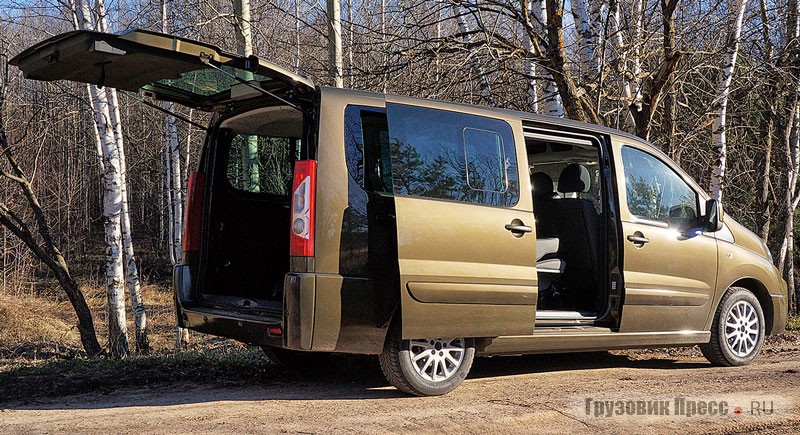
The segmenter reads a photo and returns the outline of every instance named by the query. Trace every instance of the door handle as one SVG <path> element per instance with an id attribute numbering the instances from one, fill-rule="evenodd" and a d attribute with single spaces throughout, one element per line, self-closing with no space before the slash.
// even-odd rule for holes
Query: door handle
<path id="1" fill-rule="evenodd" d="M 644 245 L 645 244 L 650 242 L 650 240 L 642 235 L 642 234 L 638 232 L 633 235 L 629 235 L 627 236 L 627 240 L 631 242 L 635 245 L 640 247 Z"/>
<path id="2" fill-rule="evenodd" d="M 518 224 L 507 224 L 504 228 L 514 233 L 529 233 L 533 231 L 531 226 L 529 226 Z"/>

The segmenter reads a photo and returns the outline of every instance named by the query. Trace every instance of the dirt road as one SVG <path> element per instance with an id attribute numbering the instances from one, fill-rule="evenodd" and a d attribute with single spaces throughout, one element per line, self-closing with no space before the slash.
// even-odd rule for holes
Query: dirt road
<path id="1" fill-rule="evenodd" d="M 800 346 L 795 342 L 770 342 L 762 356 L 751 366 L 739 368 L 717 368 L 709 366 L 696 349 L 687 349 L 493 358 L 477 359 L 471 376 L 456 391 L 443 397 L 414 398 L 401 395 L 387 385 L 372 360 L 355 358 L 335 361 L 336 367 L 324 381 L 275 380 L 256 384 L 161 384 L 145 388 L 126 388 L 101 394 L 86 394 L 50 399 L 0 401 L 0 433 L 79 433 L 102 434 L 143 433 L 476 433 L 748 433 L 800 433 Z"/>

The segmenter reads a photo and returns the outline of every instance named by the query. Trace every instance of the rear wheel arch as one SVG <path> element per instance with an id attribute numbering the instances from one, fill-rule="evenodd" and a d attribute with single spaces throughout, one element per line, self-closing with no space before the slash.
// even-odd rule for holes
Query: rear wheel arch
<path id="1" fill-rule="evenodd" d="M 731 284 L 728 288 L 735 287 L 745 288 L 756 296 L 763 312 L 765 323 L 765 335 L 771 335 L 774 317 L 774 313 L 772 299 L 767 288 L 761 282 L 754 278 L 743 278 Z"/>

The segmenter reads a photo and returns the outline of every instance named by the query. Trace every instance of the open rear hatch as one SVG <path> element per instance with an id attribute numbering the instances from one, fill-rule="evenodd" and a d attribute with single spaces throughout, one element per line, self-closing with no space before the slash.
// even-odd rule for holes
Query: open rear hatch
<path id="1" fill-rule="evenodd" d="M 211 45 L 169 35 L 140 30 L 131 30 L 116 35 L 90 31 L 73 31 L 53 37 L 25 50 L 10 62 L 22 70 L 26 78 L 46 81 L 65 80 L 117 88 L 207 111 L 229 108 L 234 103 L 249 107 L 242 110 L 235 107 L 219 119 L 205 146 L 199 176 L 191 185 L 203 186 L 190 194 L 187 233 L 184 238 L 185 262 L 192 295 L 186 295 L 187 300 L 197 298 L 205 305 L 250 312 L 281 310 L 284 275 L 289 271 L 290 241 L 290 188 L 296 160 L 313 158 L 308 135 L 316 89 L 312 81 L 276 65 L 256 58 L 236 56 Z"/>
<path id="2" fill-rule="evenodd" d="M 190 107 L 207 111 L 217 110 L 232 102 L 268 95 L 282 102 L 311 101 L 316 87 L 311 80 L 253 56 L 243 57 L 227 53 L 212 45 L 170 35 L 141 30 L 131 30 L 116 34 L 80 30 L 57 35 L 27 49 L 12 59 L 10 63 L 20 68 L 26 78 L 45 81 L 66 80 L 116 88 L 121 90 L 144 93 L 156 99 L 175 102 Z"/>

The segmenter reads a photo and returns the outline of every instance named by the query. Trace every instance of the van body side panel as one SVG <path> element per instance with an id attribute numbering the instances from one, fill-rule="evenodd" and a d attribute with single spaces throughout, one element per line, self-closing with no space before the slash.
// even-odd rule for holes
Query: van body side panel
<path id="1" fill-rule="evenodd" d="M 345 153 L 345 111 L 348 106 L 372 107 L 382 110 L 385 104 L 383 99 L 375 94 L 330 88 L 321 88 L 316 209 L 315 270 L 317 274 L 313 350 L 373 354 L 381 353 L 392 312 L 399 303 L 397 293 L 392 286 L 391 270 L 375 266 L 388 263 L 396 271 L 396 249 L 394 243 L 386 244 L 385 239 L 395 240 L 394 221 L 387 221 L 393 214 L 393 198 L 366 192 L 358 186 L 349 173 Z"/>
<path id="2" fill-rule="evenodd" d="M 515 205 L 505 206 L 484 205 L 473 202 L 397 194 L 398 165 L 394 154 L 395 197 L 402 320 L 402 337 L 406 339 L 430 337 L 487 337 L 533 333 L 537 300 L 536 247 L 535 231 L 516 235 L 504 227 L 513 224 L 534 227 L 525 144 L 520 121 L 515 118 L 500 118 L 489 110 L 472 108 L 451 116 L 470 115 L 499 120 L 511 126 L 515 156 L 520 198 Z M 393 107 L 388 103 L 403 104 L 409 101 L 401 97 L 387 96 L 387 106 L 392 147 L 409 145 L 397 138 L 397 124 L 409 120 L 393 118 Z M 433 139 L 426 139 L 427 132 L 449 126 L 433 124 L 425 126 L 415 124 L 425 131 L 415 138 L 423 143 L 416 149 L 427 147 Z M 414 101 L 412 106 L 423 109 L 437 109 L 440 103 Z M 457 170 L 452 170 L 453 177 L 459 177 Z M 436 117 L 436 112 L 426 112 Z"/>
<path id="3" fill-rule="evenodd" d="M 773 318 L 772 324 L 766 326 L 771 335 L 778 334 L 784 330 L 788 314 L 788 297 L 786 291 L 786 284 L 775 267 L 765 258 L 751 251 L 736 244 L 719 241 L 719 284 L 715 298 L 715 307 L 719 302 L 728 288 L 745 279 L 750 279 L 760 284 L 769 296 L 769 298 L 759 298 L 766 316 L 769 310 Z M 713 318 L 713 311 L 706 320 L 706 325 L 710 328 Z M 758 296 L 758 289 L 748 288 L 753 292 Z M 771 306 L 764 306 L 766 301 Z"/>

